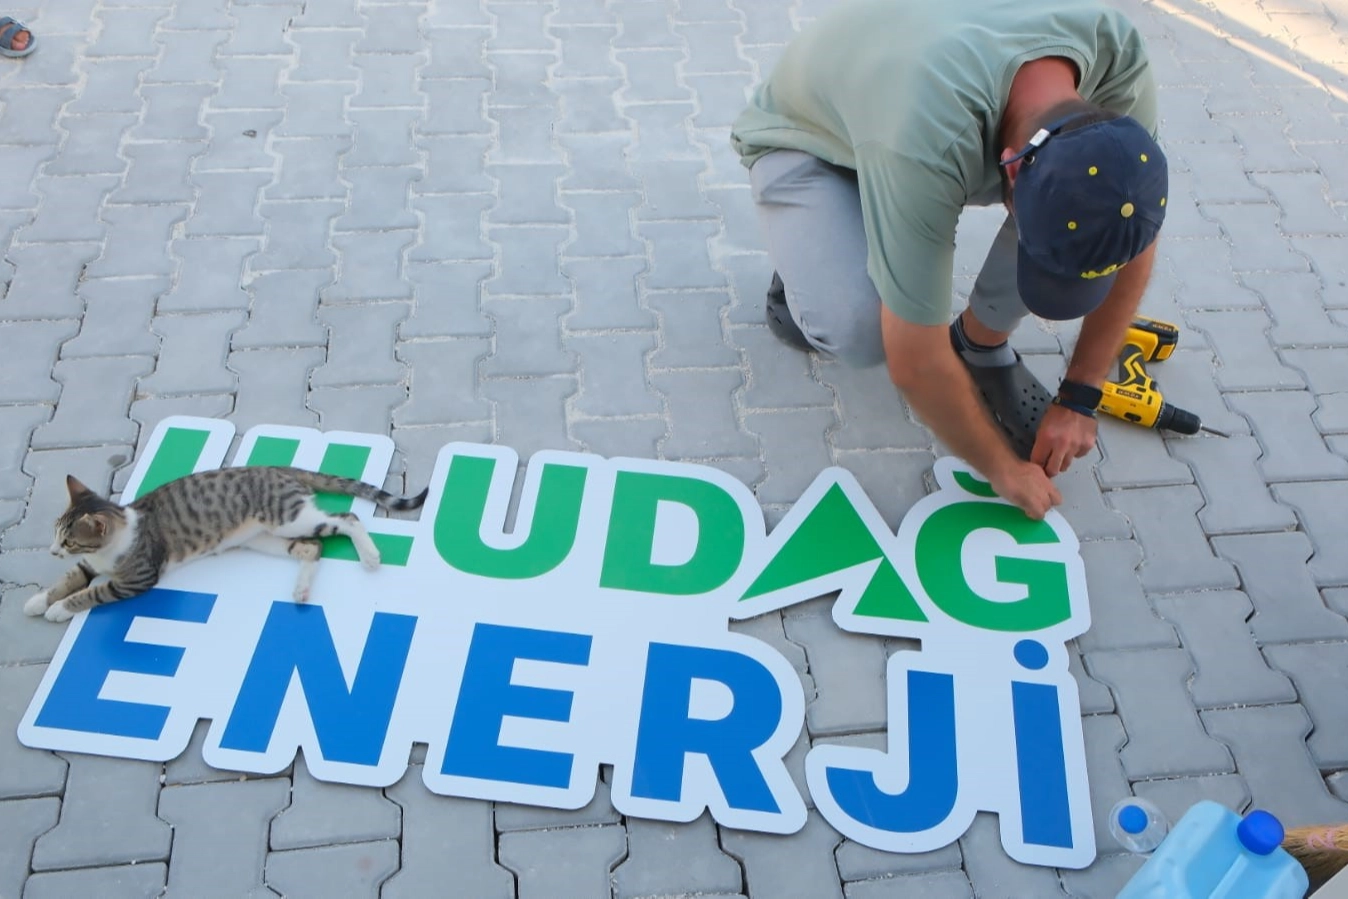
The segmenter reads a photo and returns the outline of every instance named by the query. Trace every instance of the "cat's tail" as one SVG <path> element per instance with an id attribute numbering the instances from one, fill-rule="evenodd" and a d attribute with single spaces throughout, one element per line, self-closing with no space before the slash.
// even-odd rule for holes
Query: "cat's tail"
<path id="1" fill-rule="evenodd" d="M 412 497 L 402 497 L 358 480 L 299 469 L 294 469 L 295 475 L 302 484 L 317 492 L 349 495 L 370 500 L 382 507 L 392 511 L 406 511 L 422 508 L 430 491 L 428 487 L 419 494 Z"/>

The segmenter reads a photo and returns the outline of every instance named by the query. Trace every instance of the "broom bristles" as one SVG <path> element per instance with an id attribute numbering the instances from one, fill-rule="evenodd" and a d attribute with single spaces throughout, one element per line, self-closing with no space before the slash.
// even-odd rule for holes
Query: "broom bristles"
<path id="1" fill-rule="evenodd" d="M 1312 883 L 1321 883 L 1328 880 L 1348 865 L 1348 824 L 1327 826 L 1312 826 L 1287 829 L 1282 846 L 1290 854 L 1299 861 L 1306 870 Z"/>

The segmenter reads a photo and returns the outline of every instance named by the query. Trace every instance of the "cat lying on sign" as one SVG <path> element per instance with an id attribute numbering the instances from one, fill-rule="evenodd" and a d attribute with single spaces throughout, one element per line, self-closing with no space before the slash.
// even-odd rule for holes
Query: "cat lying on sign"
<path id="1" fill-rule="evenodd" d="M 388 510 L 415 510 L 424 504 L 428 491 L 406 499 L 356 480 L 280 466 L 252 466 L 203 471 L 164 484 L 124 507 L 101 497 L 73 477 L 67 477 L 70 505 L 57 521 L 51 551 L 59 557 L 84 556 L 59 582 L 27 600 L 24 613 L 60 622 L 92 606 L 131 597 L 152 589 L 167 570 L 191 559 L 240 546 L 301 561 L 293 596 L 300 603 L 308 600 L 322 546 L 320 538 L 340 534 L 351 538 L 362 564 L 371 571 L 380 565 L 380 553 L 356 514 L 323 512 L 315 503 L 315 493 L 343 494 L 371 500 Z M 98 575 L 109 575 L 109 581 L 91 585 Z"/>

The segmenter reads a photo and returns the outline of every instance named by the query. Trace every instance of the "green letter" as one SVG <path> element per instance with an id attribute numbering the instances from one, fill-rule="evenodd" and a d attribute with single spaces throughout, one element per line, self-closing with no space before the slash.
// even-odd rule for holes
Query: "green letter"
<path id="1" fill-rule="evenodd" d="M 1060 540 L 1049 524 L 1027 518 L 1018 508 L 998 503 L 960 502 L 936 510 L 922 525 L 915 544 L 916 563 L 920 579 L 931 600 L 951 617 L 966 624 L 990 630 L 1013 632 L 1032 632 L 1066 621 L 1071 615 L 1065 564 L 1058 562 L 995 556 L 995 570 L 998 581 L 1025 585 L 1029 589 L 1026 598 L 1012 602 L 991 601 L 972 591 L 964 574 L 961 560 L 963 543 L 972 532 L 981 528 L 998 529 L 1020 544 L 1050 544 Z"/>
<path id="2" fill-rule="evenodd" d="M 434 539 L 437 550 L 446 563 L 465 573 L 500 579 L 523 579 L 537 577 L 557 567 L 566 557 L 574 544 L 586 475 L 585 468 L 552 464 L 544 465 L 527 539 L 519 546 L 508 549 L 489 547 L 481 539 L 481 529 L 496 459 L 456 454 L 451 461 L 444 492 L 434 523 Z"/>
<path id="3" fill-rule="evenodd" d="M 601 587 L 671 595 L 692 595 L 710 592 L 723 584 L 736 572 L 744 550 L 745 530 L 742 512 L 731 496 L 711 482 L 686 477 L 625 471 L 617 473 L 600 583 Z M 652 562 L 658 506 L 662 502 L 677 503 L 693 511 L 697 521 L 696 545 L 689 560 L 673 566 Z"/>
<path id="4" fill-rule="evenodd" d="M 808 513 L 741 599 L 749 599 L 879 559 L 880 563 L 853 612 L 857 615 L 926 622 L 925 615 L 842 489 L 835 483 Z"/>

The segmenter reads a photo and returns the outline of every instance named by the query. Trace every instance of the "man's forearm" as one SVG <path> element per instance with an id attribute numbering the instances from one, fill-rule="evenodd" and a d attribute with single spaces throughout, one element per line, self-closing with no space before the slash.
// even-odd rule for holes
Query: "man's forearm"
<path id="1" fill-rule="evenodd" d="M 927 369 L 918 377 L 905 380 L 900 389 L 905 399 L 924 424 L 957 456 L 965 460 L 987 478 L 1019 460 L 1012 448 L 983 405 L 973 381 L 962 362 L 951 352 L 951 366 L 935 366 Z"/>
<path id="2" fill-rule="evenodd" d="M 1069 380 L 1098 387 L 1109 375 L 1117 359 L 1129 324 L 1133 321 L 1147 285 L 1154 262 L 1156 248 L 1154 244 L 1119 271 L 1114 284 L 1103 303 L 1083 319 L 1080 334 L 1065 376 Z"/>

